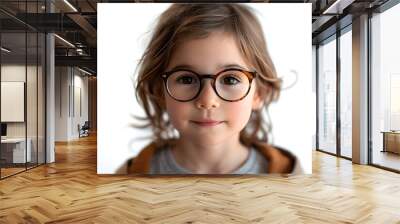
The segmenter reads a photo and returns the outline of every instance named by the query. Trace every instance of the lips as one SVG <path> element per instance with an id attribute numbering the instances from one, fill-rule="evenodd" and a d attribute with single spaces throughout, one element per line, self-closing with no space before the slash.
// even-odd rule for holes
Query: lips
<path id="1" fill-rule="evenodd" d="M 203 119 L 205 120 L 201 120 L 191 121 L 197 125 L 202 126 L 215 126 L 220 124 L 224 122 L 223 121 L 219 121 L 207 119 Z"/>

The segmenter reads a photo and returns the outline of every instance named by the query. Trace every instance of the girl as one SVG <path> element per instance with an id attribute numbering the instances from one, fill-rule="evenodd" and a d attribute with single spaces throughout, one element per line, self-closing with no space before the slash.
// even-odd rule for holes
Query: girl
<path id="1" fill-rule="evenodd" d="M 265 124 L 262 111 L 267 109 L 268 105 L 278 98 L 281 84 L 269 55 L 261 26 L 253 12 L 247 6 L 239 4 L 173 4 L 162 14 L 147 48 L 141 59 L 136 88 L 136 96 L 146 112 L 148 123 L 141 127 L 151 127 L 154 134 L 153 142 L 147 146 L 134 158 L 128 161 L 128 173 L 155 174 L 247 174 L 270 173 L 299 173 L 301 169 L 295 156 L 283 149 L 269 145 L 267 139 L 267 128 Z"/>

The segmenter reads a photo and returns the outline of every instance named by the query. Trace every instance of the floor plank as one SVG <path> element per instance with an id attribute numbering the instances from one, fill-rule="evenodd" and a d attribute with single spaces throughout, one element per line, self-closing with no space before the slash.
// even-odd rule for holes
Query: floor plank
<path id="1" fill-rule="evenodd" d="M 56 144 L 56 163 L 42 166 L 0 181 L 0 223 L 153 223 L 331 223 L 400 223 L 400 175 L 373 167 L 353 164 L 347 160 L 341 159 L 319 152 L 313 152 L 313 175 L 288 176 L 275 175 L 267 176 L 231 176 L 213 177 L 197 176 L 181 178 L 177 177 L 164 177 L 160 178 L 125 176 L 102 176 L 96 174 L 96 136 L 91 136 L 74 142 Z"/>

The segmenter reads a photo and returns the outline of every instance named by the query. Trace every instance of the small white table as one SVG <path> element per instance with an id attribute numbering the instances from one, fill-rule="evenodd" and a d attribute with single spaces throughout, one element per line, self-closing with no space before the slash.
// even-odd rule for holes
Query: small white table
<path id="1" fill-rule="evenodd" d="M 13 146 L 13 150 L 12 156 L 13 154 L 13 158 L 12 162 L 15 163 L 20 163 L 31 162 L 31 146 L 32 142 L 30 138 L 27 138 L 26 141 L 28 143 L 26 149 L 27 149 L 25 155 L 25 138 L 8 138 L 4 139 L 1 139 L 1 141 L 2 147 L 7 146 L 5 147 L 12 146 Z M 26 161 L 24 160 L 27 159 Z"/>

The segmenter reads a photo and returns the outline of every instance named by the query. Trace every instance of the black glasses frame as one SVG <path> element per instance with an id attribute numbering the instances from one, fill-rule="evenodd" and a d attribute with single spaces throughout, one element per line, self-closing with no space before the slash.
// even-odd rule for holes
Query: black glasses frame
<path id="1" fill-rule="evenodd" d="M 212 79 L 212 80 L 211 84 L 214 91 L 217 95 L 220 98 L 225 101 L 232 102 L 236 102 L 241 100 L 245 98 L 248 94 L 251 88 L 252 82 L 255 77 L 256 79 L 257 73 L 254 69 L 254 71 L 247 71 L 242 69 L 236 68 L 229 68 L 224 70 L 223 70 L 214 75 L 210 74 L 199 74 L 189 69 L 178 69 L 163 73 L 161 76 L 163 78 L 164 84 L 165 87 L 170 97 L 180 102 L 188 102 L 198 97 L 201 92 L 203 87 L 203 83 L 202 80 L 207 78 Z M 218 91 L 216 89 L 215 80 L 223 73 L 227 71 L 239 71 L 246 75 L 249 80 L 249 87 L 245 95 L 242 97 L 236 100 L 228 100 L 219 95 Z M 168 77 L 174 73 L 179 71 L 187 71 L 192 73 L 195 74 L 200 82 L 200 87 L 198 91 L 195 95 L 195 96 L 187 100 L 181 100 L 174 97 L 170 92 L 167 83 Z"/>

